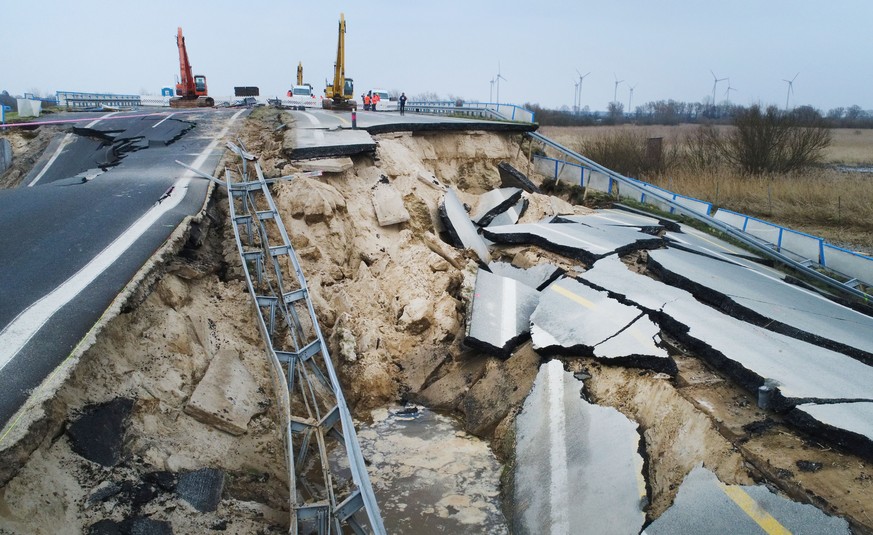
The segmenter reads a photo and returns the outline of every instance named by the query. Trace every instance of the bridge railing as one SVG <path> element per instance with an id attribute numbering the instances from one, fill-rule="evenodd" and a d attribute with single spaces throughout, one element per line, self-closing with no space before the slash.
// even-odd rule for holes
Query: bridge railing
<path id="1" fill-rule="evenodd" d="M 522 107 L 511 104 L 472 102 L 458 101 L 410 101 L 405 105 L 408 111 L 446 115 L 460 115 L 533 123 L 535 113 Z"/>
<path id="2" fill-rule="evenodd" d="M 105 93 L 93 93 L 62 91 L 56 91 L 57 104 L 70 110 L 79 110 L 104 106 L 108 106 L 118 108 L 135 108 L 141 106 L 141 99 L 140 95 L 128 95 Z"/>

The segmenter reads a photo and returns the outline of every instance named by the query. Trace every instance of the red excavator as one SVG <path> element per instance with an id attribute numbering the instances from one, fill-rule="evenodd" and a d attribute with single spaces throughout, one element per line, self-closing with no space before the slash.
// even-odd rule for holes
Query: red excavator
<path id="1" fill-rule="evenodd" d="M 207 96 L 207 90 L 206 77 L 202 75 L 192 75 L 192 69 L 189 61 L 184 38 L 181 27 L 178 27 L 177 44 L 179 50 L 180 70 L 180 82 L 176 84 L 176 93 L 177 97 L 170 99 L 170 107 L 177 108 L 204 107 L 210 107 L 214 106 L 214 98 Z"/>

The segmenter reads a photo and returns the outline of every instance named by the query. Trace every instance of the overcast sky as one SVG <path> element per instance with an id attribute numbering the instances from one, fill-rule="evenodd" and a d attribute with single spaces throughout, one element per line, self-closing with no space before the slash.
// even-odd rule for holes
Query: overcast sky
<path id="1" fill-rule="evenodd" d="M 582 105 L 602 111 L 612 99 L 618 77 L 617 99 L 628 107 L 629 87 L 635 86 L 632 107 L 648 101 L 666 99 L 698 101 L 712 97 L 713 77 L 730 78 L 731 102 L 785 105 L 788 80 L 797 75 L 790 105 L 810 104 L 822 110 L 855 104 L 873 110 L 873 0 L 602 0 L 404 1 L 332 2 L 322 1 L 164 1 L 92 0 L 27 2 L 0 0 L 0 88 L 15 94 L 36 89 L 45 94 L 58 90 L 157 94 L 178 76 L 177 25 L 183 28 L 194 73 L 207 75 L 210 96 L 231 95 L 235 85 L 257 85 L 263 96 L 281 95 L 294 83 L 298 61 L 303 61 L 305 78 L 320 94 L 335 62 L 339 13 L 345 11 L 347 76 L 354 78 L 357 95 L 373 87 L 401 90 L 412 96 L 427 92 L 473 100 L 497 99 L 497 88 L 490 83 L 501 69 L 500 102 L 530 102 L 553 108 L 572 106 L 578 70 L 587 75 L 582 85 Z M 728 80 L 717 85 L 716 101 L 724 101 Z"/>

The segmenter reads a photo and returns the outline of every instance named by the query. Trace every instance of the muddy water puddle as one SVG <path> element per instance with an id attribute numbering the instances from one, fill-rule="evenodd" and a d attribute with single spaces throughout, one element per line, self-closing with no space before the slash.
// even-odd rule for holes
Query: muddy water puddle
<path id="1" fill-rule="evenodd" d="M 389 533 L 423 535 L 453 533 L 475 533 L 508 534 L 505 519 L 500 509 L 499 482 L 501 466 L 486 442 L 466 433 L 455 419 L 420 407 L 417 411 L 395 406 L 372 411 L 372 424 L 360 424 L 358 436 L 364 456 L 370 463 L 368 469 L 377 497 L 386 529 Z"/>

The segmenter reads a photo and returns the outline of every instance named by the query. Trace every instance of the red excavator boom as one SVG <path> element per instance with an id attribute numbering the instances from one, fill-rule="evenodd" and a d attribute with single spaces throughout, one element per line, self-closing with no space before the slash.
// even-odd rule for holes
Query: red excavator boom
<path id="1" fill-rule="evenodd" d="M 214 100 L 207 96 L 207 92 L 206 77 L 202 75 L 192 75 L 192 69 L 190 64 L 183 34 L 181 26 L 179 26 L 177 36 L 177 44 L 179 52 L 180 74 L 180 82 L 176 84 L 176 93 L 177 97 L 170 100 L 170 107 L 205 107 L 214 105 Z"/>

